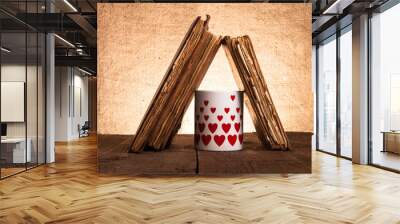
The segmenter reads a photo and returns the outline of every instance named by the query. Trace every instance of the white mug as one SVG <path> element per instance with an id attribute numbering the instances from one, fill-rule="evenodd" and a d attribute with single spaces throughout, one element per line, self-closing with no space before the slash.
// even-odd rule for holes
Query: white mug
<path id="1" fill-rule="evenodd" d="M 243 91 L 195 91 L 195 137 L 194 141 L 196 149 L 214 151 L 234 151 L 241 150 L 243 145 Z"/>

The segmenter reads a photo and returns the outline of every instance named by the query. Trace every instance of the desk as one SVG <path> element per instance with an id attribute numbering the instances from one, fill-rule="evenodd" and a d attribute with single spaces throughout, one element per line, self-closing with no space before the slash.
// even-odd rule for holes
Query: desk
<path id="1" fill-rule="evenodd" d="M 31 140 L 29 137 L 26 142 L 28 143 L 26 149 L 27 149 L 25 153 L 25 138 L 7 138 L 5 139 L 1 139 L 1 147 L 2 153 L 1 151 L 2 159 L 6 159 L 6 163 L 20 163 L 31 162 Z"/>
<path id="2" fill-rule="evenodd" d="M 383 133 L 383 148 L 382 152 L 390 152 L 400 154 L 400 132 L 398 131 L 386 131 L 381 133 Z"/>

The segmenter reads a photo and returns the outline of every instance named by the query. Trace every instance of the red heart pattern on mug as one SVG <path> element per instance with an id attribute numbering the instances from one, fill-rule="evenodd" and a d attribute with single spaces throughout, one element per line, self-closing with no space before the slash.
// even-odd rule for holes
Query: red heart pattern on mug
<path id="1" fill-rule="evenodd" d="M 238 138 L 241 145 L 243 142 L 243 134 L 239 134 L 239 137 Z"/>
<path id="2" fill-rule="evenodd" d="M 230 145 L 234 146 L 238 140 L 241 145 L 243 142 L 243 135 L 241 134 L 239 135 L 228 135 L 227 139 Z M 217 145 L 220 146 L 224 143 L 225 139 L 225 135 L 214 135 L 214 140 Z M 211 139 L 211 135 L 202 135 L 201 134 L 201 139 L 204 145 L 208 145 L 210 143 Z M 200 141 L 200 135 L 196 133 L 195 138 L 195 142 L 197 145 Z"/>
<path id="3" fill-rule="evenodd" d="M 228 135 L 228 141 L 232 146 L 236 143 L 237 137 L 237 135 Z"/>
<path id="4" fill-rule="evenodd" d="M 198 127 L 200 132 L 203 132 L 205 127 L 205 123 L 198 123 Z"/>
<path id="5" fill-rule="evenodd" d="M 220 150 L 226 150 L 227 147 L 232 147 L 236 148 L 243 144 L 243 134 L 241 134 L 241 123 L 243 119 L 243 114 L 240 108 L 236 102 L 241 102 L 241 98 L 236 95 L 227 95 L 228 100 L 228 104 L 222 103 L 209 98 L 203 98 L 200 102 L 202 103 L 197 107 L 200 113 L 195 113 L 195 126 L 198 133 L 195 133 L 194 137 L 194 141 L 196 145 L 202 144 L 208 147 L 220 147 Z M 221 109 L 225 111 L 221 114 L 215 113 Z M 202 115 L 204 119 L 203 122 L 199 124 Z M 224 113 L 225 113 L 227 118 L 224 119 Z M 210 142 L 214 141 L 214 143 Z"/>
<path id="6" fill-rule="evenodd" d="M 240 123 L 235 123 L 234 126 L 237 132 L 239 132 L 240 128 Z"/>
<path id="7" fill-rule="evenodd" d="M 210 123 L 208 124 L 208 128 L 212 134 L 213 133 L 216 131 L 216 130 L 218 126 L 216 123 Z"/>
<path id="8" fill-rule="evenodd" d="M 201 138 L 204 145 L 208 145 L 210 143 L 211 139 L 211 135 L 202 135 Z"/>
<path id="9" fill-rule="evenodd" d="M 229 123 L 223 123 L 222 126 L 223 131 L 226 133 L 228 133 L 231 127 L 231 124 Z"/>
<path id="10" fill-rule="evenodd" d="M 214 135 L 214 140 L 217 145 L 220 146 L 224 143 L 225 139 L 225 135 Z"/>

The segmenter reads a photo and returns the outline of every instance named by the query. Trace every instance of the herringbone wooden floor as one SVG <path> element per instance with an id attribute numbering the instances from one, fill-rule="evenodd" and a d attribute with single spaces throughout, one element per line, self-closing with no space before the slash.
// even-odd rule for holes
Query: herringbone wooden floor
<path id="1" fill-rule="evenodd" d="M 351 162 L 318 152 L 313 153 L 313 175 L 251 175 L 231 177 L 142 177 L 138 178 L 128 177 L 99 177 L 96 171 L 96 145 L 95 138 L 87 138 L 81 141 L 57 145 L 57 163 L 40 167 L 22 174 L 0 181 L 0 223 L 210 223 L 374 223 L 400 223 L 400 175 L 371 167 L 352 165 Z"/>

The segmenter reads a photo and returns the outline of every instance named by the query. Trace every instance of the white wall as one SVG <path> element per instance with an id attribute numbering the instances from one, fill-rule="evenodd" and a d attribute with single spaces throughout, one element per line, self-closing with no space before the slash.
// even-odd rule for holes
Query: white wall
<path id="1" fill-rule="evenodd" d="M 25 138 L 26 135 L 29 140 L 32 154 L 32 161 L 35 162 L 38 157 L 40 163 L 44 162 L 45 139 L 44 138 L 45 132 L 44 128 L 45 124 L 44 105 L 44 76 L 41 66 L 31 65 L 25 66 L 25 63 L 10 63 L 1 65 L 1 82 L 24 82 L 26 85 L 26 105 L 22 109 L 24 114 L 26 112 L 27 117 L 26 121 L 20 122 L 6 122 L 7 126 L 7 138 Z M 7 110 L 11 108 L 1 108 L 1 110 Z M 38 152 L 40 156 L 36 156 Z M 6 95 L 1 97 L 7 97 Z"/>
<path id="2" fill-rule="evenodd" d="M 13 64 L 10 64 L 6 65 L 2 65 L 1 68 L 1 81 L 18 81 L 25 82 L 25 75 L 26 73 L 25 68 L 25 64 L 23 65 Z M 7 137 L 25 137 L 25 123 L 23 122 L 14 122 L 10 123 L 7 123 Z M 7 108 L 1 108 L 2 110 Z M 29 66 L 28 69 L 29 71 Z"/>
<path id="3" fill-rule="evenodd" d="M 56 67 L 55 70 L 55 141 L 67 141 L 69 137 L 68 132 L 69 134 L 69 124 L 68 122 L 70 114 L 69 113 L 69 86 L 71 82 L 70 79 L 70 69 L 67 67 Z"/>
<path id="4" fill-rule="evenodd" d="M 1 66 L 1 81 L 7 82 L 10 81 L 26 82 L 25 78 L 26 74 L 26 68 L 28 73 L 28 74 L 36 74 L 36 67 L 32 66 L 25 67 L 25 64 L 21 65 L 22 64 L 6 64 Z M 25 137 L 25 122 L 7 122 L 7 137 Z M 35 100 L 35 103 L 31 105 L 26 105 L 31 107 L 28 112 L 30 112 L 36 109 L 36 88 L 27 88 L 28 93 L 27 94 L 28 99 L 27 100 L 27 104 L 29 104 Z M 28 113 L 27 116 L 29 124 L 28 125 L 28 129 L 32 126 L 36 131 L 36 118 L 37 120 L 36 113 Z M 29 85 L 36 85 L 36 80 L 31 80 L 29 75 L 28 76 Z M 29 129 L 28 131 L 28 138 L 30 133 Z M 4 110 L 8 108 L 0 108 Z M 30 122 L 34 122 L 35 124 L 31 124 Z M 30 97 L 35 99 L 30 99 Z"/>
<path id="5" fill-rule="evenodd" d="M 88 119 L 88 78 L 76 68 L 68 67 L 56 67 L 55 98 L 55 141 L 67 141 L 79 138 L 78 125 L 83 125 Z"/>
<path id="6" fill-rule="evenodd" d="M 73 91 L 74 96 L 71 96 L 74 101 L 70 104 L 74 106 L 71 109 L 72 113 L 71 120 L 71 128 L 72 126 L 71 132 L 72 138 L 79 138 L 78 125 L 83 125 L 85 121 L 88 121 L 88 78 L 85 76 L 81 76 L 81 72 L 77 75 L 75 70 L 74 80 L 73 84 L 74 88 L 73 87 L 74 93 Z"/>

